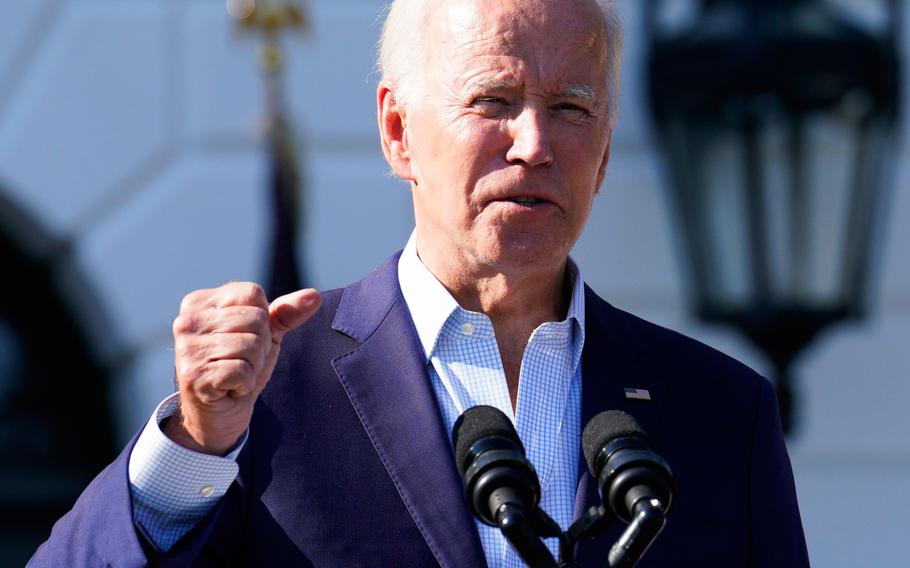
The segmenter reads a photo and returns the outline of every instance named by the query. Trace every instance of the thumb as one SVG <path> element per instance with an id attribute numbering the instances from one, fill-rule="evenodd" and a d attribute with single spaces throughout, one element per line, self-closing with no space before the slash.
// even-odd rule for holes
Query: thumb
<path id="1" fill-rule="evenodd" d="M 269 306 L 270 332 L 274 342 L 280 342 L 284 335 L 300 326 L 310 318 L 318 309 L 321 303 L 320 293 L 314 289 L 303 289 L 277 298 Z"/>

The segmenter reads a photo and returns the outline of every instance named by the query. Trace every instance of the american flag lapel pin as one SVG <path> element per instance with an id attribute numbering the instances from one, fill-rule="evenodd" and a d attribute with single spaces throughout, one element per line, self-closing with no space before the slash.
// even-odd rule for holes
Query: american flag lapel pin
<path id="1" fill-rule="evenodd" d="M 642 400 L 651 400 L 650 392 L 646 389 L 643 389 L 627 387 L 624 390 L 625 396 L 627 399 Z"/>

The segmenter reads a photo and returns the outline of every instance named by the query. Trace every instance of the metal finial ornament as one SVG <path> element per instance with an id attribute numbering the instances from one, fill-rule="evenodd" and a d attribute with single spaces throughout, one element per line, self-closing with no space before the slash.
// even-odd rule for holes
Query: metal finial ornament
<path id="1" fill-rule="evenodd" d="M 227 0 L 226 4 L 228 13 L 236 20 L 240 29 L 245 31 L 260 32 L 264 38 L 262 57 L 262 64 L 267 73 L 276 73 L 280 71 L 282 65 L 279 41 L 281 32 L 288 30 L 296 30 L 300 32 L 306 32 L 308 28 L 308 21 L 305 15 L 305 10 L 301 1 L 287 0 Z"/>

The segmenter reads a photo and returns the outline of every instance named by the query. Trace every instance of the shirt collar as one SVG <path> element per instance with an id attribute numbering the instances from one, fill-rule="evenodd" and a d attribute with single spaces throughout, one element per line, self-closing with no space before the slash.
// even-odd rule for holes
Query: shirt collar
<path id="1" fill-rule="evenodd" d="M 435 277 L 418 257 L 416 249 L 416 230 L 411 235 L 399 259 L 398 266 L 399 285 L 415 326 L 424 353 L 425 361 L 429 361 L 438 338 L 448 320 L 456 310 L 466 311 L 462 309 L 448 291 Z M 584 285 L 580 269 L 570 257 L 567 264 L 568 275 L 572 291 L 566 320 L 574 320 L 572 345 L 574 364 L 578 363 L 584 343 Z"/>

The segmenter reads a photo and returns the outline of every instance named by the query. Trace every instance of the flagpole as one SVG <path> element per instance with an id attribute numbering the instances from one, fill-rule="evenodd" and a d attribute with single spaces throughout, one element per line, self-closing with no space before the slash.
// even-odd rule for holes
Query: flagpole
<path id="1" fill-rule="evenodd" d="M 259 34 L 262 39 L 260 62 L 264 77 L 267 144 L 269 165 L 270 229 L 269 257 L 265 287 L 270 300 L 303 287 L 305 280 L 297 252 L 297 239 L 301 214 L 301 187 L 293 129 L 289 119 L 284 97 L 284 82 L 285 70 L 281 39 L 285 31 L 306 32 L 307 26 L 302 3 L 289 0 L 227 0 L 227 10 L 235 19 L 240 30 Z"/>

